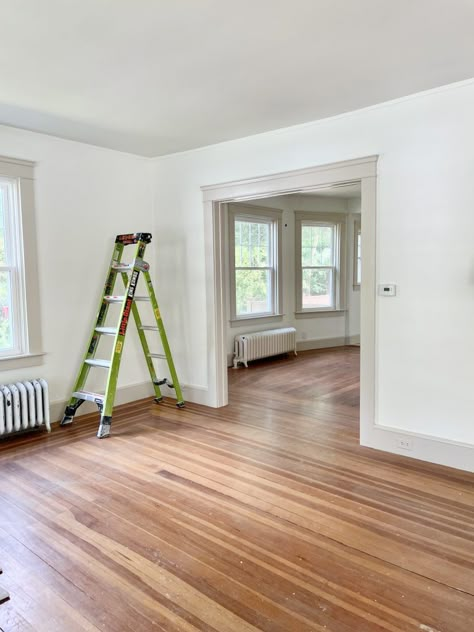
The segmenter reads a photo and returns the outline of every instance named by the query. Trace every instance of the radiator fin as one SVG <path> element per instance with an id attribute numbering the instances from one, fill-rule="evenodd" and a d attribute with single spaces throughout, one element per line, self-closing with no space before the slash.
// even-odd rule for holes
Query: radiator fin
<path id="1" fill-rule="evenodd" d="M 20 382 L 0 386 L 0 437 L 17 432 L 39 427 L 43 425 L 50 431 L 49 393 L 47 382 L 41 378 Z"/>

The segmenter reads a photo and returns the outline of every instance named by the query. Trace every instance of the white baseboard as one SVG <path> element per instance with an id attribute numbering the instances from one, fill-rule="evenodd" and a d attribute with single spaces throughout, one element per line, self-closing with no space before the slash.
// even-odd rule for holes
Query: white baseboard
<path id="1" fill-rule="evenodd" d="M 315 339 L 301 340 L 297 341 L 297 351 L 304 351 L 308 350 L 328 348 L 332 347 L 343 346 L 346 344 L 346 339 L 343 335 L 339 337 L 328 338 L 320 339 Z"/>
<path id="2" fill-rule="evenodd" d="M 377 424 L 368 429 L 361 424 L 361 445 L 411 458 L 438 464 L 474 473 L 474 445 L 465 444 L 431 436 L 415 433 Z M 398 440 L 409 438 L 412 449 L 408 450 L 398 447 Z"/>
<path id="3" fill-rule="evenodd" d="M 360 334 L 356 334 L 358 335 L 352 335 L 348 336 L 347 341 L 346 339 L 346 344 L 351 345 L 360 345 Z"/>
<path id="4" fill-rule="evenodd" d="M 190 402 L 199 404 L 207 406 L 210 406 L 209 401 L 209 395 L 208 388 L 200 385 L 196 385 L 182 384 L 182 388 L 184 400 Z M 175 393 L 172 389 L 161 387 L 164 395 L 173 398 L 175 397 Z"/>
<path id="5" fill-rule="evenodd" d="M 123 404 L 139 400 L 148 397 L 152 397 L 154 394 L 153 385 L 148 381 L 146 381 L 117 388 L 115 401 L 115 405 Z M 208 388 L 196 385 L 182 385 L 183 396 L 185 401 L 206 405 L 208 405 Z M 67 402 L 64 400 L 57 400 L 50 403 L 50 414 L 52 422 L 61 421 Z M 94 403 L 85 401 L 80 407 L 77 412 L 77 416 L 86 414 L 97 411 L 97 407 Z M 175 391 L 166 387 L 161 387 L 163 395 L 169 397 L 175 398 Z"/>

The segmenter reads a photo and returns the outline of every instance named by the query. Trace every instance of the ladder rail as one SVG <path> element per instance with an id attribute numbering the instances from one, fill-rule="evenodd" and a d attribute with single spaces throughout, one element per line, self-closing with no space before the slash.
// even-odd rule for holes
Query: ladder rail
<path id="1" fill-rule="evenodd" d="M 109 435 L 114 402 L 125 337 L 131 313 L 133 312 L 134 298 L 137 287 L 141 269 L 136 266 L 137 259 L 142 259 L 146 246 L 145 242 L 138 241 L 129 277 L 127 275 L 127 283 L 125 291 L 125 299 L 120 310 L 119 321 L 119 325 L 114 339 L 111 364 L 108 374 L 105 391 L 105 396 L 98 434 L 98 438 L 103 438 Z"/>
<path id="2" fill-rule="evenodd" d="M 157 377 L 153 361 L 149 354 L 150 352 L 148 342 L 144 332 L 138 307 L 134 301 L 132 308 L 132 313 L 137 329 L 140 342 L 142 347 L 150 377 L 153 384 L 155 395 L 155 401 L 162 401 L 163 397 L 157 382 Z M 126 273 L 122 273 L 122 279 L 125 287 L 128 282 L 128 276 Z"/>
<path id="3" fill-rule="evenodd" d="M 151 278 L 149 271 L 144 271 L 143 273 L 146 285 L 149 295 L 154 315 L 164 352 L 166 356 L 168 366 L 172 382 L 176 395 L 178 408 L 184 406 L 184 400 L 171 352 L 166 332 L 164 326 Z"/>
<path id="4" fill-rule="evenodd" d="M 109 273 L 106 280 L 102 294 L 96 318 L 82 362 L 80 370 L 78 374 L 72 390 L 73 393 L 82 390 L 89 374 L 91 367 L 86 361 L 95 357 L 100 335 L 95 329 L 104 325 L 108 313 L 109 305 L 105 300 L 105 296 L 112 294 L 115 285 L 117 274 L 112 267 L 115 263 L 120 263 L 123 252 L 125 246 L 118 241 L 115 245 L 109 267 Z M 71 422 L 78 407 L 85 401 L 73 396 L 69 400 L 66 410 L 65 415 L 61 424 L 64 425 Z"/>

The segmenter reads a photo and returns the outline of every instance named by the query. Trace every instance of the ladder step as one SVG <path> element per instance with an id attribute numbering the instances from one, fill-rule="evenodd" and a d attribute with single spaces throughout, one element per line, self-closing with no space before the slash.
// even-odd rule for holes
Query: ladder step
<path id="1" fill-rule="evenodd" d="M 117 296 L 108 295 L 104 296 L 104 301 L 108 303 L 123 303 L 125 299 L 125 296 Z M 150 301 L 150 298 L 147 296 L 135 296 L 133 301 Z"/>
<path id="2" fill-rule="evenodd" d="M 91 366 L 105 368 L 110 368 L 111 364 L 111 360 L 99 359 L 87 359 L 86 358 L 85 363 Z"/>
<path id="3" fill-rule="evenodd" d="M 149 352 L 148 357 L 155 358 L 163 359 L 167 359 L 165 354 L 154 353 L 150 353 Z"/>
<path id="4" fill-rule="evenodd" d="M 101 334 L 108 335 L 116 335 L 118 329 L 113 327 L 97 327 L 96 326 L 95 331 Z"/>
<path id="5" fill-rule="evenodd" d="M 156 326 L 141 325 L 139 328 L 140 330 L 147 331 L 158 331 L 158 327 Z"/>
<path id="6" fill-rule="evenodd" d="M 103 403 L 105 396 L 104 394 L 80 390 L 72 393 L 72 397 L 79 399 L 96 403 Z"/>
<path id="7" fill-rule="evenodd" d="M 132 268 L 132 264 L 122 263 L 118 263 L 120 264 L 114 264 L 110 267 L 115 271 L 120 272 L 126 272 L 131 270 Z"/>

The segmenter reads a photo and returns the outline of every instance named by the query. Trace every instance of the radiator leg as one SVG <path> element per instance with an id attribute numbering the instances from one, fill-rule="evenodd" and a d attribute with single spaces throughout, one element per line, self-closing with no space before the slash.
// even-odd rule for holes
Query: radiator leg
<path id="1" fill-rule="evenodd" d="M 248 368 L 248 363 L 245 359 L 243 362 L 243 363 L 246 368 Z"/>
<path id="2" fill-rule="evenodd" d="M 98 430 L 97 437 L 101 439 L 106 438 L 110 436 L 111 420 L 112 420 L 111 416 L 101 415 L 100 425 Z"/>

